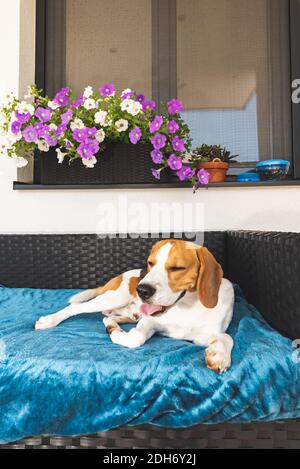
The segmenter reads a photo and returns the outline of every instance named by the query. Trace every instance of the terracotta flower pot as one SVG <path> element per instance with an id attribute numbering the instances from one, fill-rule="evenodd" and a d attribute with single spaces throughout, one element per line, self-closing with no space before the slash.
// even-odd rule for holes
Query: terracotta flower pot
<path id="1" fill-rule="evenodd" d="M 224 162 L 219 159 L 220 158 L 216 158 L 212 161 L 208 162 L 199 162 L 198 165 L 198 169 L 204 168 L 210 175 L 210 179 L 209 182 L 211 183 L 224 182 L 225 180 L 226 174 L 229 168 L 229 163 Z"/>

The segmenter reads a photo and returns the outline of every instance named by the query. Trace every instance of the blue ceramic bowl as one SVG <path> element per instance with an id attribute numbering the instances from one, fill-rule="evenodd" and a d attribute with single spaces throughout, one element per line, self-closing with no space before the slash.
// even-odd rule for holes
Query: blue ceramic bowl
<path id="1" fill-rule="evenodd" d="M 261 180 L 280 180 L 285 179 L 289 169 L 290 162 L 285 160 L 277 160 L 273 159 L 275 160 L 270 160 L 262 161 L 256 164 L 257 171 L 260 176 Z"/>
<path id="2" fill-rule="evenodd" d="M 258 182 L 260 181 L 260 177 L 258 173 L 256 172 L 245 172 L 243 173 L 239 173 L 241 174 L 237 175 L 237 181 L 240 182 Z"/>

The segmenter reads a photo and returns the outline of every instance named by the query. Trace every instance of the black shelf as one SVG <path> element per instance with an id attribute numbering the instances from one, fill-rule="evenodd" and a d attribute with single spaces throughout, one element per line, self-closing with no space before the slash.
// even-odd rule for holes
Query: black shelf
<path id="1" fill-rule="evenodd" d="M 156 184 L 158 183 L 150 184 L 102 184 L 74 185 L 45 185 L 29 183 L 24 183 L 15 181 L 13 184 L 13 190 L 81 190 L 116 189 L 177 189 L 188 188 L 193 189 L 189 183 L 166 183 Z M 277 181 L 244 182 L 238 182 L 234 180 L 229 180 L 222 183 L 211 183 L 207 185 L 198 187 L 201 189 L 222 188 L 231 187 L 263 187 L 296 186 L 300 186 L 300 179 L 287 179 L 289 180 Z"/>

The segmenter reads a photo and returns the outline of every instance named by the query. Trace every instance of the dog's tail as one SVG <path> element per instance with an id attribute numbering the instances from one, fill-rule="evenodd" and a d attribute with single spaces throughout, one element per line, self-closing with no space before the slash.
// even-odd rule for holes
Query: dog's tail
<path id="1" fill-rule="evenodd" d="M 73 304 L 74 303 L 80 303 L 88 301 L 96 297 L 98 293 L 97 292 L 98 289 L 96 288 L 94 289 L 89 289 L 82 292 L 80 292 L 74 295 L 69 299 L 69 303 Z"/>

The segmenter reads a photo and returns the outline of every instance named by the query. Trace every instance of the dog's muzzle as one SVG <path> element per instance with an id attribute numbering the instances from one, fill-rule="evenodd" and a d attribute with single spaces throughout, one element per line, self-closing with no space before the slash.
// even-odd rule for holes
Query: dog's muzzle
<path id="1" fill-rule="evenodd" d="M 146 284 L 140 284 L 137 288 L 137 292 L 142 301 L 145 302 L 148 300 L 155 294 L 156 290 L 155 288 L 150 285 L 145 283 Z"/>

